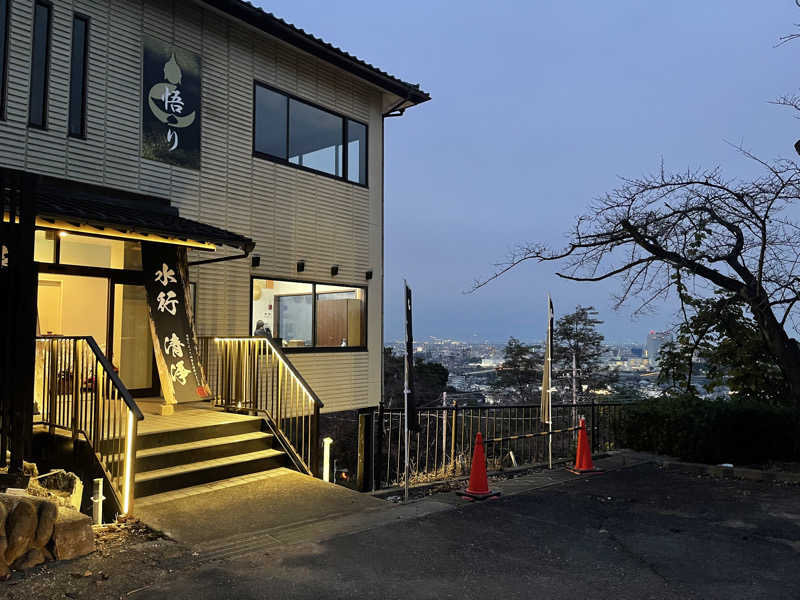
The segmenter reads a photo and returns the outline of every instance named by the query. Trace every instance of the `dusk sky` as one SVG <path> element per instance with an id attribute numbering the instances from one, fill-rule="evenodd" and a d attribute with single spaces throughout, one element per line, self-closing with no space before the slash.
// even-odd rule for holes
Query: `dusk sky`
<path id="1" fill-rule="evenodd" d="M 551 292 L 558 317 L 579 304 L 596 306 L 605 322 L 601 330 L 610 341 L 643 341 L 649 329 L 669 328 L 675 307 L 663 304 L 655 313 L 632 320 L 629 309 L 613 312 L 611 295 L 618 283 L 586 284 L 559 280 L 553 264 L 525 264 L 475 294 L 465 294 L 475 277 L 487 275 L 517 241 L 562 244 L 575 219 L 593 198 L 617 186 L 619 176 L 637 176 L 657 168 L 662 157 L 668 169 L 720 165 L 728 176 L 754 175 L 755 168 L 724 141 L 740 142 L 763 158 L 791 157 L 800 126 L 790 113 L 767 102 L 782 94 L 799 91 L 800 41 L 776 48 L 777 39 L 800 21 L 800 10 L 793 0 L 762 2 L 723 0 L 649 2 L 628 0 L 611 2 L 511 1 L 476 2 L 412 1 L 399 4 L 353 1 L 277 0 L 257 3 L 274 14 L 407 81 L 418 82 L 434 99 L 386 122 L 385 245 L 385 337 L 387 341 L 402 337 L 402 279 L 407 278 L 414 291 L 415 336 L 500 341 L 513 335 L 527 341 L 544 337 L 546 293 Z"/>

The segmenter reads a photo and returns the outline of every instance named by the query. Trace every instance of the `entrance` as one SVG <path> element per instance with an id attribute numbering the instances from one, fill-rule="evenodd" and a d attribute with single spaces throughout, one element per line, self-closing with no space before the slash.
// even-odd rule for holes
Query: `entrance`
<path id="1" fill-rule="evenodd" d="M 40 272 L 38 287 L 38 331 L 39 335 L 92 336 L 101 350 L 118 371 L 121 380 L 134 396 L 156 395 L 158 391 L 158 380 L 154 376 L 154 357 L 144 285 L 117 282 L 114 277 L 78 275 L 50 272 Z"/>

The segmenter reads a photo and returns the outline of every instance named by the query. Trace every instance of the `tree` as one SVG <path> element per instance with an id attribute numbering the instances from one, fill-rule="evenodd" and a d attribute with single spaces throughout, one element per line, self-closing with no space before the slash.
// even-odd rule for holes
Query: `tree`
<path id="1" fill-rule="evenodd" d="M 554 378 L 563 382 L 561 388 L 568 391 L 564 393 L 562 401 L 570 401 L 573 382 L 573 356 L 575 357 L 576 385 L 577 395 L 581 395 L 583 391 L 589 392 L 605 389 L 616 380 L 616 372 L 601 365 L 601 357 L 604 352 L 603 343 L 604 337 L 596 328 L 603 322 L 595 317 L 599 314 L 594 307 L 578 305 L 573 313 L 562 316 L 557 320 L 553 336 L 553 366 Z"/>
<path id="2" fill-rule="evenodd" d="M 535 403 L 540 390 L 542 378 L 543 354 L 536 351 L 532 345 L 524 344 L 514 337 L 510 337 L 504 349 L 504 360 L 496 372 L 496 377 L 492 385 L 495 389 L 509 391 L 517 403 Z"/>
<path id="3" fill-rule="evenodd" d="M 738 399 L 773 405 L 785 404 L 789 393 L 786 381 L 766 346 L 755 322 L 746 312 L 742 300 L 728 294 L 718 293 L 714 298 L 699 300 L 687 298 L 685 304 L 692 313 L 685 312 L 686 317 L 678 329 L 677 340 L 661 349 L 659 383 L 668 385 L 671 391 L 695 395 L 697 391 L 691 379 L 697 372 L 696 364 L 701 364 L 708 381 L 705 385 L 705 391 L 710 393 L 721 386 L 727 386 Z"/>
<path id="4" fill-rule="evenodd" d="M 587 213 L 578 218 L 564 249 L 556 250 L 535 242 L 518 247 L 490 278 L 475 283 L 474 290 L 526 261 L 557 261 L 564 265 L 559 277 L 580 282 L 600 281 L 616 277 L 622 280 L 617 306 L 636 296 L 641 300 L 638 311 L 672 292 L 691 287 L 697 295 L 709 295 L 716 287 L 740 300 L 750 313 L 766 348 L 786 380 L 793 403 L 800 410 L 800 346 L 787 329 L 795 324 L 790 318 L 800 297 L 800 225 L 786 211 L 800 200 L 800 168 L 793 160 L 762 161 L 739 146 L 739 151 L 759 164 L 764 174 L 751 180 L 728 179 L 717 169 L 667 173 L 662 166 L 655 174 L 636 179 L 624 179 L 621 186 L 592 203 Z"/>
<path id="5" fill-rule="evenodd" d="M 426 361 L 420 357 L 416 357 L 414 364 L 414 381 L 417 404 L 418 408 L 440 404 L 441 393 L 447 391 L 448 369 L 439 363 Z M 404 357 L 394 355 L 391 348 L 385 347 L 384 352 L 384 389 L 383 393 L 385 405 L 394 408 L 402 408 L 404 404 Z"/>

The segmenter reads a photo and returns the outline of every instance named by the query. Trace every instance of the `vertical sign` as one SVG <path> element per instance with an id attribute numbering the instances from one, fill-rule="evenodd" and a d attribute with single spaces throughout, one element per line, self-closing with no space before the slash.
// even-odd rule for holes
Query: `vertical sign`
<path id="1" fill-rule="evenodd" d="M 143 39 L 142 81 L 143 104 L 142 109 L 142 157 L 178 166 L 196 169 L 200 169 L 201 114 L 201 62 L 199 56 L 146 35 Z"/>
<path id="2" fill-rule="evenodd" d="M 184 249 L 169 245 L 142 242 L 142 264 L 145 275 L 145 284 L 155 350 L 162 386 L 166 400 L 180 402 L 200 400 L 208 397 L 209 391 L 201 364 L 192 322 L 187 311 L 186 275 L 185 264 L 186 254 Z"/>

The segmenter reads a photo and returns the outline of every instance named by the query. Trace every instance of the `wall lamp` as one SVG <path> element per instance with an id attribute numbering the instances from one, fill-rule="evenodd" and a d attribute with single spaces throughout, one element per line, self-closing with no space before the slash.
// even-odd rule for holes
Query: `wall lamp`
<path id="1" fill-rule="evenodd" d="M 296 264 L 296 269 L 298 273 L 304 271 L 305 269 L 305 261 L 303 260 L 298 260 Z"/>

